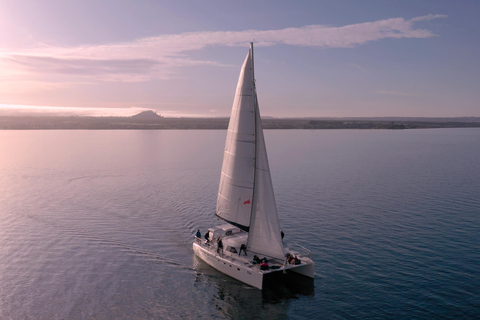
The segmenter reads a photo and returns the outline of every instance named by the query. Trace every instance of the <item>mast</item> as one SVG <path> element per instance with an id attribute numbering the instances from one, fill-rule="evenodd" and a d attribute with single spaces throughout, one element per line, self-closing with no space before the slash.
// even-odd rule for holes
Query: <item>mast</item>
<path id="1" fill-rule="evenodd" d="M 250 227 L 255 220 L 255 213 L 256 201 L 257 201 L 255 193 L 256 180 L 257 172 L 256 168 L 257 168 L 258 151 L 257 144 L 257 136 L 258 138 L 257 129 L 257 121 L 260 121 L 257 117 L 258 112 L 257 111 L 258 105 L 256 93 L 255 79 L 254 68 L 254 58 L 253 41 L 250 44 L 251 55 L 252 83 L 252 97 L 253 101 L 254 123 L 254 129 L 255 127 L 254 134 L 254 166 L 253 185 L 252 204 L 251 208 L 250 221 Z"/>
<path id="2" fill-rule="evenodd" d="M 256 95 L 255 81 L 254 66 L 254 55 L 253 42 L 251 42 L 250 45 L 251 55 L 252 71 L 252 78 L 254 94 Z"/>

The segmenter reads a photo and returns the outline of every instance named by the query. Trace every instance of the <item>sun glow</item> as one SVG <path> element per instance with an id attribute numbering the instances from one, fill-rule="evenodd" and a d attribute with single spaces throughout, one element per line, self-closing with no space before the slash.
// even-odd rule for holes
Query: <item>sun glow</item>
<path id="1" fill-rule="evenodd" d="M 0 116 L 73 116 L 121 116 L 121 117 L 134 115 L 146 110 L 147 109 L 134 107 L 126 108 L 88 108 L 72 107 L 50 106 L 39 106 L 17 105 L 0 104 Z"/>

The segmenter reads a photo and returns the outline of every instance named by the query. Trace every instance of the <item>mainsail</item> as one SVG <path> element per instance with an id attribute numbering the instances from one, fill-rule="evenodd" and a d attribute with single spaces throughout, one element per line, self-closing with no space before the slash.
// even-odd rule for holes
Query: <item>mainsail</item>
<path id="1" fill-rule="evenodd" d="M 217 202 L 216 214 L 221 218 L 249 232 L 247 247 L 252 251 L 278 258 L 284 259 L 283 246 L 267 156 L 256 93 L 253 66 L 253 43 L 242 67 L 238 82 L 228 129 Z"/>

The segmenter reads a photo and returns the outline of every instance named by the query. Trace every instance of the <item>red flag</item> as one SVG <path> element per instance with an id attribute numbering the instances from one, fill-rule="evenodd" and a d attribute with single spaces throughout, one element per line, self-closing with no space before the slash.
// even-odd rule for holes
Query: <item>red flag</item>
<path id="1" fill-rule="evenodd" d="M 250 200 L 246 200 L 243 204 L 246 205 L 246 204 L 250 204 Z"/>

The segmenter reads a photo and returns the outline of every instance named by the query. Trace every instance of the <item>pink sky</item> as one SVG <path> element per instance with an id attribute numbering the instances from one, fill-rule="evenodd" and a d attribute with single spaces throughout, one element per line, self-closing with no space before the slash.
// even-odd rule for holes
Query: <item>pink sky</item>
<path id="1" fill-rule="evenodd" d="M 309 17 L 306 25 L 296 21 L 281 23 L 277 20 L 265 21 L 264 26 L 229 24 L 227 18 L 213 28 L 208 26 L 206 13 L 184 13 L 199 22 L 199 27 L 174 27 L 183 19 L 169 16 L 164 25 L 152 27 L 154 17 L 131 3 L 123 8 L 117 6 L 113 13 L 116 17 L 92 14 L 88 8 L 106 11 L 112 3 L 103 4 L 87 1 L 84 7 L 76 2 L 58 2 L 48 0 L 42 5 L 26 2 L 1 1 L 0 30 L 0 115 L 22 112 L 49 112 L 66 114 L 131 115 L 150 108 L 165 116 L 225 116 L 229 114 L 239 70 L 250 41 L 255 40 L 257 85 L 264 115 L 276 116 L 480 116 L 477 91 L 461 85 L 479 79 L 473 72 L 479 68 L 475 65 L 471 73 L 460 73 L 466 66 L 455 60 L 456 68 L 446 67 L 447 53 L 437 51 L 455 32 L 448 12 L 391 17 L 380 13 L 376 19 L 352 18 L 350 24 L 346 21 L 332 25 L 328 19 Z M 120 21 L 134 29 L 130 35 L 123 29 L 116 33 L 114 29 Z M 154 10 L 171 12 L 180 9 L 157 5 Z M 92 28 L 96 28 L 102 36 L 96 36 Z M 132 9 L 138 11 L 136 16 L 131 16 Z M 289 15 L 287 11 L 277 13 Z"/>

